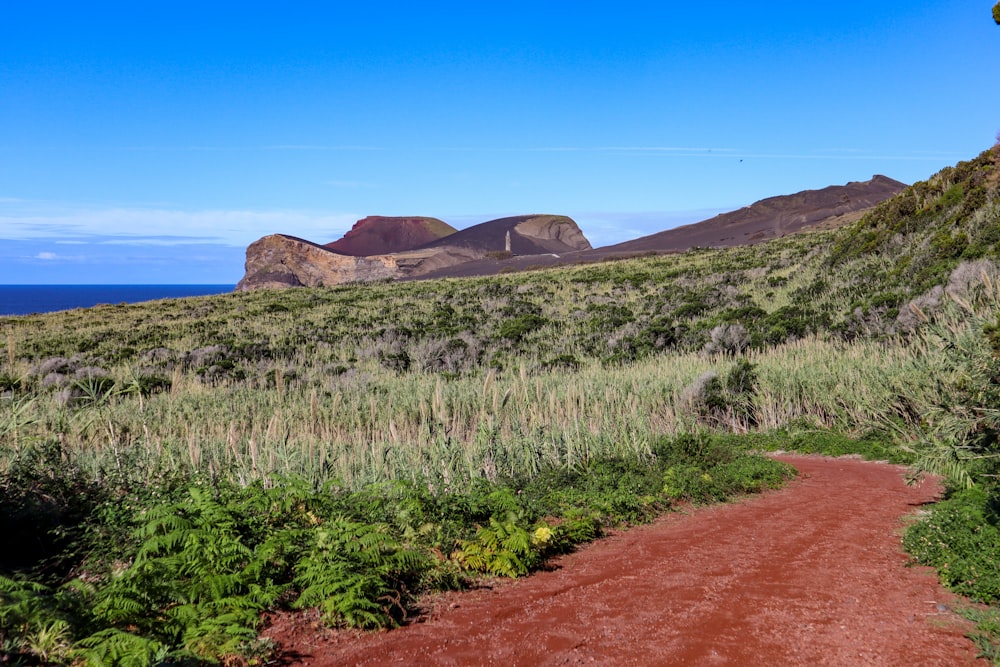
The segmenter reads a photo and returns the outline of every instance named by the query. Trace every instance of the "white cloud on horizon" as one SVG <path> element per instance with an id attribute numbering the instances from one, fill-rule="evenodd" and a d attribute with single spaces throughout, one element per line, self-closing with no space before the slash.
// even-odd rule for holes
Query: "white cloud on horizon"
<path id="1" fill-rule="evenodd" d="M 283 211 L 227 210 L 181 211 L 162 208 L 119 207 L 97 208 L 39 203 L 17 206 L 0 202 L 0 238 L 15 241 L 44 241 L 61 245 L 161 247 L 209 245 L 242 248 L 268 234 L 283 233 L 322 243 L 335 240 L 348 231 L 361 216 L 356 214 L 289 210 Z M 710 218 L 728 209 L 700 209 L 667 211 L 581 211 L 568 213 L 579 225 L 594 247 L 609 245 Z M 493 214 L 440 216 L 459 229 L 517 213 L 502 212 Z M 68 259 L 46 250 L 33 257 L 40 260 Z"/>
<path id="2" fill-rule="evenodd" d="M 50 239 L 33 240 L 6 240 L 0 243 L 0 284 L 177 284 L 188 283 L 211 284 L 235 284 L 242 275 L 245 249 L 226 245 L 206 243 L 186 246 L 181 250 L 176 247 L 151 245 L 143 246 L 125 246 L 88 242 L 74 245 L 70 253 L 52 252 Z"/>
<path id="3" fill-rule="evenodd" d="M 338 238 L 348 230 L 360 216 L 352 213 L 334 213 L 288 210 L 283 211 L 219 210 L 186 211 L 158 208 L 93 208 L 34 202 L 15 206 L 12 202 L 0 202 L 0 238 L 11 240 L 47 239 L 64 244 L 96 243 L 142 245 L 186 245 L 194 243 L 207 243 L 244 247 L 260 237 L 276 233 L 284 233 L 324 242 Z"/>

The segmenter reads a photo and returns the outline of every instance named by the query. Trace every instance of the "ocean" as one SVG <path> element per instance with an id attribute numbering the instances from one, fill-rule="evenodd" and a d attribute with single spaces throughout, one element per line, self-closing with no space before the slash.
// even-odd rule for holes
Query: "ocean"
<path id="1" fill-rule="evenodd" d="M 185 285 L 0 285 L 0 316 L 11 315 L 23 315 L 89 307 L 100 304 L 134 303 L 159 299 L 219 294 L 231 292 L 235 285 Z"/>

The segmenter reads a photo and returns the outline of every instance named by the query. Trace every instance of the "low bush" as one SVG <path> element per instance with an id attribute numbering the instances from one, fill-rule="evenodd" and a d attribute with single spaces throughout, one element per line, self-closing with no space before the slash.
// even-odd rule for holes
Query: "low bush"
<path id="1" fill-rule="evenodd" d="M 747 448 L 757 451 L 783 451 L 830 456 L 859 456 L 866 460 L 904 464 L 913 462 L 913 454 L 876 436 L 855 438 L 837 432 L 812 428 L 807 428 L 802 430 L 778 430 L 737 435 L 720 434 L 715 438 L 729 446 Z"/>
<path id="2" fill-rule="evenodd" d="M 999 499 L 991 496 L 981 489 L 967 489 L 959 492 L 934 506 L 929 513 L 909 528 L 904 537 L 904 546 L 918 563 L 935 567 L 942 582 L 954 591 L 977 601 L 992 603 L 1000 600 L 1000 569 L 996 566 L 1000 559 L 1000 530 L 998 526 L 997 503 Z"/>

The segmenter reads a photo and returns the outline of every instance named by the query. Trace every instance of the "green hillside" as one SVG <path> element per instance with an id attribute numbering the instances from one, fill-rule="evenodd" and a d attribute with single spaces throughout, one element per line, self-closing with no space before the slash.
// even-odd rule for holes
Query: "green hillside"
<path id="1" fill-rule="evenodd" d="M 519 576 L 613 524 L 640 522 L 685 501 L 708 502 L 781 484 L 789 472 L 756 451 L 779 448 L 836 453 L 855 451 L 946 474 L 960 501 L 995 525 L 1000 341 L 1000 199 L 996 148 L 932 176 L 842 229 L 798 234 L 756 246 L 690 252 L 494 277 L 252 292 L 0 319 L 0 531 L 24 548 L 0 556 L 0 653 L 31 663 L 151 664 L 265 659 L 271 649 L 255 635 L 263 609 L 317 606 L 329 623 L 376 627 L 400 623 L 421 591 L 460 586 L 476 573 Z M 1000 575 L 972 575 L 966 568 L 963 593 L 989 602 L 1000 596 Z M 954 552 L 922 553 L 910 547 L 929 563 L 957 562 Z M 998 541 L 974 546 L 987 560 L 1000 552 Z"/>

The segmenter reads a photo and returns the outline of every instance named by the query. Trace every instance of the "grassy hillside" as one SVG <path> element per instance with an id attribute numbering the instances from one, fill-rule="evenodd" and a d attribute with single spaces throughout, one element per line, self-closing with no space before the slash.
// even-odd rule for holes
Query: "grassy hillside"
<path id="1" fill-rule="evenodd" d="M 517 576 L 613 523 L 643 520 L 679 500 L 712 500 L 781 483 L 788 471 L 748 451 L 782 447 L 834 452 L 857 450 L 947 473 L 955 486 L 975 485 L 983 508 L 992 500 L 996 453 L 1000 293 L 996 280 L 1000 235 L 997 155 L 990 151 L 920 183 L 847 228 L 796 235 L 753 247 L 710 250 L 484 278 L 253 292 L 0 319 L 0 530 L 25 547 L 0 557 L 0 651 L 30 661 L 130 664 L 259 660 L 270 648 L 255 637 L 261 610 L 284 606 L 319 607 L 329 622 L 371 627 L 401 622 L 419 591 L 459 585 L 474 571 Z"/>

